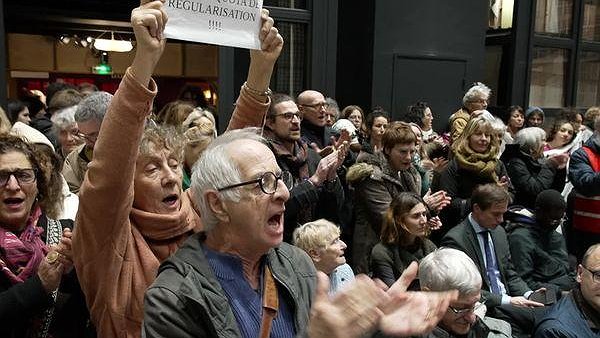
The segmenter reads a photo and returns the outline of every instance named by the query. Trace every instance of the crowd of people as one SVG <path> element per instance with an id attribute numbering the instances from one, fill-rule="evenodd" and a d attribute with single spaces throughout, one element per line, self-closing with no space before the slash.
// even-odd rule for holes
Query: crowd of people
<path id="1" fill-rule="evenodd" d="M 546 116 L 542 108 L 511 106 L 502 117 L 485 110 L 492 91 L 484 83 L 474 83 L 464 94 L 461 107 L 448 119 L 448 131 L 433 129 L 433 106 L 418 100 L 395 120 L 381 106 L 368 110 L 352 104 L 340 109 L 335 99 L 315 90 L 305 90 L 295 97 L 268 89 L 272 73 L 284 42 L 267 10 L 262 13 L 260 33 L 261 50 L 251 50 L 249 68 L 226 131 L 218 136 L 215 112 L 184 97 L 156 111 L 152 105 L 159 89 L 151 76 L 166 44 L 163 32 L 167 20 L 162 1 L 144 1 L 130 14 L 137 43 L 135 56 L 114 96 L 89 85 L 78 88 L 53 82 L 44 93 L 33 91 L 27 100 L 10 100 L 0 122 L 0 337 L 392 337 L 600 337 L 600 107 L 591 107 L 584 113 L 569 109 L 557 116 Z"/>

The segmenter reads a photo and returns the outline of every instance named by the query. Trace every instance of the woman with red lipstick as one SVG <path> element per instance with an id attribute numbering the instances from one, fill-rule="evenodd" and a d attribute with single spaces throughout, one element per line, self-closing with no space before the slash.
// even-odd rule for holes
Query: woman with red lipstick
<path id="1" fill-rule="evenodd" d="M 436 245 L 427 238 L 430 231 L 428 223 L 428 210 L 422 198 L 415 193 L 403 192 L 392 201 L 385 217 L 381 232 L 381 242 L 374 246 L 371 255 L 370 268 L 373 274 L 373 278 L 380 278 L 386 285 L 391 286 L 402 274 L 407 267 L 414 261 L 418 262 L 424 257 L 436 249 Z M 419 290 L 417 285 L 412 285 L 411 290 Z"/>
<path id="2" fill-rule="evenodd" d="M 59 208 L 60 201 L 53 198 L 52 190 L 57 189 L 60 193 L 60 187 L 51 184 L 46 180 L 44 163 L 39 160 L 40 156 L 36 149 L 19 137 L 0 133 L 0 337 L 46 337 L 49 333 L 54 337 L 81 336 L 85 327 L 85 304 L 80 296 L 80 303 L 74 302 L 76 296 L 64 294 L 61 285 L 62 277 L 72 271 L 71 250 L 71 233 L 67 226 L 72 228 L 72 221 L 58 221 L 51 219 Z M 72 273 L 64 277 L 65 281 L 76 285 L 76 276 Z M 64 306 L 54 307 L 58 296 Z M 67 297 L 71 297 L 69 302 L 63 302 Z"/>
<path id="3" fill-rule="evenodd" d="M 496 183 L 505 187 L 512 193 L 513 189 L 504 164 L 497 158 L 500 140 L 495 135 L 493 127 L 490 122 L 480 117 L 470 119 L 462 134 L 451 146 L 453 156 L 446 168 L 441 174 L 438 182 L 434 182 L 433 186 L 446 191 L 452 199 L 450 207 L 443 210 L 440 216 L 446 232 L 465 218 L 470 210 L 470 197 L 476 186 L 491 183 Z"/>

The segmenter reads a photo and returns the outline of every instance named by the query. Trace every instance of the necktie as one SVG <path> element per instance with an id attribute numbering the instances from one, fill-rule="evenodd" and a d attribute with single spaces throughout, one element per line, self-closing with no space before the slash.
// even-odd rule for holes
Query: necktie
<path id="1" fill-rule="evenodd" d="M 501 292 L 495 272 L 495 263 L 494 265 L 495 259 L 494 254 L 490 246 L 489 239 L 489 231 L 483 231 L 479 233 L 483 239 L 483 243 L 486 259 L 486 273 L 490 282 L 490 286 L 491 290 L 490 291 L 495 294 L 501 294 Z"/>

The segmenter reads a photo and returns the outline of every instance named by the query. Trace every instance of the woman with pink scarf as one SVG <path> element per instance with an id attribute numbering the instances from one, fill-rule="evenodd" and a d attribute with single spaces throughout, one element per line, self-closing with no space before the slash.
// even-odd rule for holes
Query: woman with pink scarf
<path id="1" fill-rule="evenodd" d="M 54 168 L 45 161 L 40 160 L 42 155 L 36 148 L 18 137 L 0 133 L 0 337 L 68 337 L 82 334 L 73 328 L 79 323 L 81 330 L 85 325 L 85 303 L 76 300 L 83 300 L 78 289 L 75 275 L 72 271 L 71 250 L 71 231 L 66 226 L 72 227 L 72 222 L 57 221 L 52 219 L 57 204 L 62 202 L 55 199 L 52 190 L 61 188 L 49 183 L 46 173 Z M 55 307 L 57 297 L 66 307 Z M 62 286 L 70 288 L 69 295 L 63 293 Z"/>

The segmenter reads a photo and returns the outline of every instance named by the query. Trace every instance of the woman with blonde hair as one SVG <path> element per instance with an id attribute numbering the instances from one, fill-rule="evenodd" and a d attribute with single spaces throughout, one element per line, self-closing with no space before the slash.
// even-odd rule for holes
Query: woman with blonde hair
<path id="1" fill-rule="evenodd" d="M 387 210 L 382 227 L 380 241 L 373 249 L 371 255 L 370 268 L 374 278 L 380 278 L 386 285 L 391 286 L 402 274 L 405 269 L 414 261 L 418 262 L 424 257 L 436 249 L 436 245 L 427 238 L 431 230 L 428 221 L 428 210 L 424 201 L 419 195 L 409 192 L 403 192 L 394 199 Z M 418 289 L 417 285 L 412 285 L 411 288 Z"/>
<path id="2" fill-rule="evenodd" d="M 513 189 L 507 174 L 506 168 L 497 156 L 500 150 L 500 139 L 494 136 L 495 131 L 491 123 L 482 117 L 470 119 L 462 134 L 451 146 L 452 158 L 445 170 L 441 174 L 436 188 L 446 191 L 451 196 L 452 200 L 450 207 L 445 209 L 441 215 L 446 231 L 464 219 L 470 210 L 470 195 L 477 185 L 496 183 L 505 187 L 512 193 Z"/>
<path id="3" fill-rule="evenodd" d="M 183 178 L 183 189 L 185 190 L 190 187 L 190 179 L 193 166 L 201 155 L 211 142 L 215 139 L 217 135 L 214 116 L 208 110 L 204 110 L 200 108 L 195 108 L 193 112 L 186 118 L 183 124 L 185 138 Z"/>

